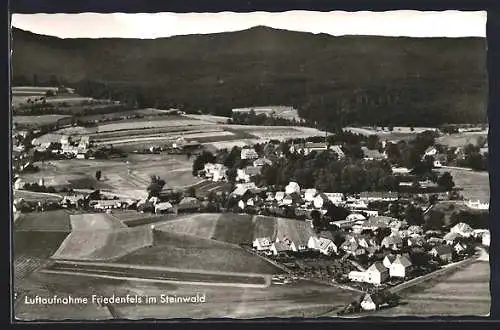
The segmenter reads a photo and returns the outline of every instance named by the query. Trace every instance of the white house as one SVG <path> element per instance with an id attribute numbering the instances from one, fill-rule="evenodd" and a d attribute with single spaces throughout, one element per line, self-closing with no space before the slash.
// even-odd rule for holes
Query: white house
<path id="1" fill-rule="evenodd" d="M 325 194 L 330 201 L 334 204 L 336 205 L 341 204 L 344 200 L 344 194 L 342 193 L 325 193 Z"/>
<path id="2" fill-rule="evenodd" d="M 348 273 L 348 277 L 350 281 L 357 282 L 368 282 L 367 279 L 367 273 L 365 272 L 356 271 L 352 271 Z"/>
<path id="3" fill-rule="evenodd" d="M 259 157 L 256 151 L 252 148 L 243 148 L 241 151 L 240 158 L 243 159 L 254 160 L 258 158 Z"/>
<path id="4" fill-rule="evenodd" d="M 362 221 L 366 220 L 366 217 L 364 215 L 357 213 L 352 213 L 347 216 L 345 220 L 353 221 L 351 220 L 358 221 Z"/>
<path id="5" fill-rule="evenodd" d="M 289 182 L 289 183 L 285 188 L 285 193 L 288 194 L 296 193 L 300 193 L 300 186 L 295 182 Z"/>
<path id="6" fill-rule="evenodd" d="M 317 194 L 317 190 L 313 188 L 309 188 L 311 189 L 306 189 L 304 193 L 304 200 L 308 202 L 313 202 L 314 199 Z"/>
<path id="7" fill-rule="evenodd" d="M 396 258 L 397 257 L 391 254 L 386 256 L 385 256 L 382 262 L 384 266 L 385 267 L 389 269 L 392 264 Z"/>
<path id="8" fill-rule="evenodd" d="M 313 200 L 313 203 L 314 207 L 320 209 L 324 207 L 322 206 L 325 206 L 329 200 L 325 193 L 317 195 Z"/>
<path id="9" fill-rule="evenodd" d="M 385 305 L 387 305 L 386 304 L 380 294 L 370 294 L 366 293 L 360 303 L 360 306 L 363 310 L 368 311 L 373 311 L 379 309 Z"/>
<path id="10" fill-rule="evenodd" d="M 330 255 L 334 253 L 337 253 L 337 247 L 333 241 L 327 238 L 321 237 L 311 236 L 308 241 L 307 246 L 310 249 L 317 250 L 321 253 L 325 255 Z"/>
<path id="11" fill-rule="evenodd" d="M 173 207 L 171 203 L 167 202 L 163 202 L 161 203 L 157 203 L 155 206 L 155 213 L 158 213 L 167 212 L 173 209 Z"/>
<path id="12" fill-rule="evenodd" d="M 488 247 L 490 246 L 490 233 L 489 231 L 482 233 L 482 244 Z"/>
<path id="13" fill-rule="evenodd" d="M 242 200 L 241 199 L 238 203 L 238 207 L 243 210 L 244 208 L 245 210 L 245 206 L 246 206 L 244 201 Z"/>
<path id="14" fill-rule="evenodd" d="M 275 200 L 279 202 L 283 201 L 283 200 L 285 196 L 285 192 L 279 191 L 277 192 L 276 193 L 274 197 Z"/>
<path id="15" fill-rule="evenodd" d="M 451 234 L 452 233 L 455 233 L 464 237 L 469 237 L 473 235 L 474 231 L 468 224 L 463 223 L 459 223 L 450 229 Z"/>
<path id="16" fill-rule="evenodd" d="M 205 177 L 212 180 L 212 181 L 216 182 L 224 180 L 226 177 L 227 168 L 224 165 L 220 164 L 216 164 L 208 163 L 204 165 Z"/>
<path id="17" fill-rule="evenodd" d="M 297 251 L 297 250 L 293 242 L 277 241 L 279 242 L 275 242 L 271 245 L 270 250 L 271 251 L 273 255 L 278 255 L 282 253 L 285 253 L 289 251 Z"/>
<path id="18" fill-rule="evenodd" d="M 397 255 L 395 259 L 391 264 L 389 268 L 389 271 L 390 277 L 396 277 L 405 278 L 407 275 L 408 270 L 412 265 L 410 259 L 405 256 L 399 255 Z"/>
<path id="19" fill-rule="evenodd" d="M 257 250 L 259 251 L 263 251 L 270 250 L 272 245 L 272 241 L 270 237 L 262 237 L 260 238 L 256 238 L 253 242 L 252 246 Z"/>
<path id="20" fill-rule="evenodd" d="M 268 165 L 272 165 L 273 163 L 272 161 L 266 158 L 258 158 L 253 162 L 253 166 L 256 167 L 261 167 L 267 164 Z"/>
<path id="21" fill-rule="evenodd" d="M 402 175 L 409 174 L 410 172 L 410 170 L 408 168 L 404 167 L 392 167 L 391 169 L 393 174 L 397 174 Z"/>
<path id="22" fill-rule="evenodd" d="M 433 157 L 437 155 L 438 153 L 438 152 L 437 148 L 436 148 L 432 146 L 427 148 L 424 154 L 424 158 L 426 156 L 433 156 Z"/>
<path id="23" fill-rule="evenodd" d="M 480 200 L 474 201 L 469 200 L 465 202 L 466 206 L 472 209 L 483 210 L 488 210 L 489 208 L 489 202 L 481 202 Z"/>
<path id="24" fill-rule="evenodd" d="M 381 262 L 374 262 L 365 272 L 366 276 L 364 280 L 364 282 L 373 284 L 378 285 L 386 281 L 389 276 L 389 273 L 387 268 L 385 268 Z"/>

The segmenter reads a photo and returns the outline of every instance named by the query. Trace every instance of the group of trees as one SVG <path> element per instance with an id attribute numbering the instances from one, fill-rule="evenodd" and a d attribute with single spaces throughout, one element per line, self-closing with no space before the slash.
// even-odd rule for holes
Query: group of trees
<path id="1" fill-rule="evenodd" d="M 228 120 L 228 124 L 252 125 L 273 126 L 303 126 L 314 127 L 315 123 L 304 120 L 298 120 L 294 118 L 290 119 L 285 118 L 277 116 L 273 114 L 257 114 L 253 109 L 247 113 L 237 112 L 233 112 L 231 119 Z"/>
<path id="2" fill-rule="evenodd" d="M 484 154 L 480 152 L 480 145 L 467 144 L 463 150 L 463 157 L 457 159 L 456 162 L 458 166 L 470 168 L 477 171 L 483 171 L 488 170 L 488 153 Z"/>

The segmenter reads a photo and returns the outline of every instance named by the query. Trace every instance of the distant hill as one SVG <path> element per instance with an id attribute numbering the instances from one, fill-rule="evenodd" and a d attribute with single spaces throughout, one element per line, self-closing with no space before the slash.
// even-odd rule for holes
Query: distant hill
<path id="1" fill-rule="evenodd" d="M 79 95 L 96 97 L 96 89 L 109 89 L 116 93 L 126 94 L 143 106 L 161 106 L 182 108 L 190 113 L 200 110 L 219 115 L 229 115 L 231 108 L 275 104 L 297 106 L 302 117 L 333 124 L 433 125 L 448 122 L 474 123 L 486 121 L 487 88 L 486 53 L 486 38 L 401 38 L 362 36 L 335 36 L 270 29 L 266 27 L 256 27 L 243 31 L 215 34 L 180 36 L 148 40 L 132 39 L 61 39 L 13 29 L 13 84 L 50 81 L 56 79 L 76 88 Z"/>

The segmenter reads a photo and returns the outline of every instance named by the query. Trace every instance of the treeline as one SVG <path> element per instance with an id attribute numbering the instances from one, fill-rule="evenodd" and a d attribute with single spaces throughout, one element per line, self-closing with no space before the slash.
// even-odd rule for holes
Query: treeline
<path id="1" fill-rule="evenodd" d="M 298 120 L 294 118 L 290 119 L 284 118 L 274 115 L 258 114 L 253 110 L 247 113 L 235 112 L 232 113 L 231 119 L 228 120 L 228 124 L 251 125 L 274 126 L 299 126 L 314 127 L 314 123 L 304 120 Z"/>

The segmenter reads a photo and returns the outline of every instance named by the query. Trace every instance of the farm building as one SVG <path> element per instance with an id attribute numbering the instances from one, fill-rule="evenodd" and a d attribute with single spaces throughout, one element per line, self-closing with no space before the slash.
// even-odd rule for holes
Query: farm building
<path id="1" fill-rule="evenodd" d="M 450 233 L 455 233 L 461 236 L 465 237 L 469 237 L 473 235 L 474 231 L 468 224 L 462 223 L 458 223 L 450 229 Z"/>
<path id="2" fill-rule="evenodd" d="M 410 174 L 411 171 L 408 168 L 404 167 L 392 167 L 391 169 L 393 174 L 400 175 L 405 175 Z"/>
<path id="3" fill-rule="evenodd" d="M 360 200 L 365 202 L 382 201 L 394 201 L 398 200 L 398 196 L 397 192 L 361 192 L 360 195 Z"/>
<path id="4" fill-rule="evenodd" d="M 171 203 L 167 202 L 160 202 L 162 203 L 157 203 L 155 206 L 155 213 L 163 213 L 168 212 L 173 210 L 173 207 Z"/>
<path id="5" fill-rule="evenodd" d="M 285 192 L 286 194 L 290 194 L 295 193 L 300 194 L 300 186 L 295 182 L 289 182 L 289 183 L 285 188 Z"/>
<path id="6" fill-rule="evenodd" d="M 259 167 L 249 166 L 243 169 L 237 169 L 237 174 L 236 181 L 249 182 L 251 181 L 251 179 L 260 174 L 261 170 Z"/>
<path id="7" fill-rule="evenodd" d="M 378 285 L 386 281 L 389 276 L 389 274 L 387 268 L 385 268 L 381 262 L 375 262 L 366 270 L 367 276 L 367 282 L 373 284 Z"/>
<path id="8" fill-rule="evenodd" d="M 462 237 L 462 236 L 454 232 L 448 232 L 443 238 L 443 240 L 447 243 L 445 244 L 453 245 L 454 243 L 457 239 Z"/>
<path id="9" fill-rule="evenodd" d="M 279 255 L 287 252 L 294 251 L 298 251 L 293 243 L 294 242 L 275 242 L 271 245 L 270 250 L 274 256 Z"/>
<path id="10" fill-rule="evenodd" d="M 405 256 L 400 255 L 396 255 L 395 260 L 390 264 L 389 271 L 390 277 L 395 277 L 404 278 L 407 276 L 409 268 L 413 265 L 412 264 L 409 258 Z"/>
<path id="11" fill-rule="evenodd" d="M 102 210 L 113 209 L 121 208 L 122 205 L 122 201 L 118 200 L 93 200 L 89 205 L 96 209 Z"/>
<path id="12" fill-rule="evenodd" d="M 450 262 L 452 259 L 453 254 L 452 253 L 452 247 L 448 245 L 441 245 L 433 248 L 429 253 L 434 257 L 438 257 L 441 261 L 446 262 Z"/>
<path id="13" fill-rule="evenodd" d="M 319 236 L 319 237 L 315 236 L 311 236 L 309 239 L 307 246 L 310 249 L 316 250 L 325 255 L 330 255 L 334 253 L 337 253 L 337 247 L 333 241 L 331 239 Z"/>
<path id="14" fill-rule="evenodd" d="M 220 164 L 216 164 L 208 163 L 204 165 L 204 169 L 203 172 L 205 173 L 205 177 L 212 180 L 212 181 L 216 182 L 224 180 L 226 177 L 227 168 L 224 165 Z"/>
<path id="15" fill-rule="evenodd" d="M 465 202 L 466 206 L 472 209 L 479 210 L 488 210 L 489 208 L 489 202 L 482 202 L 479 200 L 475 201 L 471 201 L 469 200 Z"/>
<path id="16" fill-rule="evenodd" d="M 259 251 L 263 251 L 270 250 L 272 245 L 272 241 L 270 237 L 262 237 L 260 238 L 256 238 L 253 242 L 252 244 L 255 249 Z"/>
<path id="17" fill-rule="evenodd" d="M 367 293 L 362 297 L 360 304 L 361 309 L 365 311 L 372 311 L 377 310 L 386 305 L 388 305 L 387 299 L 381 294 L 379 293 L 375 293 L 371 294 Z"/>
<path id="18" fill-rule="evenodd" d="M 403 245 L 403 242 L 401 236 L 394 233 L 388 236 L 387 236 L 382 240 L 381 245 L 383 247 L 388 249 L 397 250 L 401 249 Z"/>
<path id="19" fill-rule="evenodd" d="M 201 206 L 199 200 L 193 197 L 184 197 L 177 206 L 177 210 L 178 212 L 195 211 L 199 210 Z"/>
<path id="20" fill-rule="evenodd" d="M 252 148 L 243 148 L 241 151 L 240 158 L 243 160 L 253 160 L 258 159 L 259 156 L 258 155 L 256 151 Z"/>
<path id="21" fill-rule="evenodd" d="M 316 189 L 312 188 L 308 189 L 307 188 L 304 192 L 304 200 L 308 202 L 313 202 L 314 199 L 317 194 L 318 193 Z"/>

